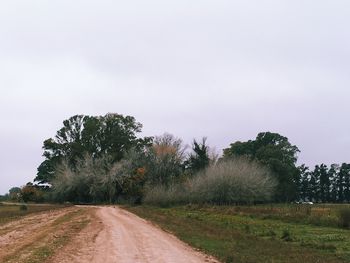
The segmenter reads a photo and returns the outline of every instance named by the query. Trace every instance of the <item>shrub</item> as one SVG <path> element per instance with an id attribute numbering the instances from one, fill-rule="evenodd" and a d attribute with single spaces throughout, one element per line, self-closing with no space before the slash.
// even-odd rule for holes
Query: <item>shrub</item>
<path id="1" fill-rule="evenodd" d="M 189 190 L 186 190 L 183 185 L 179 184 L 174 184 L 168 187 L 161 185 L 146 188 L 146 195 L 144 199 L 144 202 L 148 204 L 155 205 L 160 205 L 161 207 L 165 207 L 176 204 L 184 204 L 189 203 L 190 198 L 189 197 Z"/>
<path id="2" fill-rule="evenodd" d="M 281 239 L 283 239 L 283 240 L 288 242 L 291 241 L 292 241 L 292 239 L 290 231 L 288 229 L 284 229 L 282 233 Z"/>
<path id="3" fill-rule="evenodd" d="M 345 208 L 340 208 L 338 211 L 339 224 L 341 227 L 348 228 L 350 225 L 350 208 L 348 207 L 343 207 Z"/>
<path id="4" fill-rule="evenodd" d="M 199 173 L 194 177 L 181 184 L 179 183 L 168 186 L 155 186 L 151 187 L 146 190 L 145 203 L 165 205 L 187 203 L 211 203 L 220 204 L 249 203 L 267 201 L 271 199 L 273 195 L 274 188 L 276 184 L 271 175 L 269 170 L 256 162 L 243 158 L 238 158 L 223 162 L 221 162 Z"/>
<path id="5" fill-rule="evenodd" d="M 268 236 L 275 237 L 276 235 L 275 231 L 271 229 L 269 229 L 267 233 Z"/>
<path id="6" fill-rule="evenodd" d="M 245 158 L 238 158 L 223 162 L 211 167 L 200 173 L 191 181 L 192 187 L 192 192 L 191 196 L 194 202 L 206 202 L 219 204 L 246 203 L 251 203 L 259 201 L 267 201 L 272 198 L 275 182 L 272 178 L 268 169 L 260 165 L 254 161 L 250 161 Z"/>

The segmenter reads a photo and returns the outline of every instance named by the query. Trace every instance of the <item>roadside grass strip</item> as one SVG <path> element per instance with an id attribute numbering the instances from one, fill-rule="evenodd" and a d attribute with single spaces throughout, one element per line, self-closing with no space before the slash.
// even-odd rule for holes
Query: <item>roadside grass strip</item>
<path id="1" fill-rule="evenodd" d="M 224 262 L 300 262 L 350 262 L 350 231 L 345 229 L 297 223 L 290 223 L 276 219 L 264 219 L 236 213 L 225 214 L 225 210 L 206 208 L 193 208 L 186 206 L 163 208 L 143 206 L 127 207 L 128 210 L 154 222 L 164 229 L 170 231 L 184 241 L 195 247 L 215 256 Z"/>
<path id="2" fill-rule="evenodd" d="M 17 262 L 30 263 L 34 263 L 45 262 L 59 250 L 63 247 L 76 235 L 90 222 L 90 218 L 86 209 L 78 209 L 61 216 L 49 225 L 40 230 L 40 233 L 34 234 L 32 239 L 30 241 L 19 247 L 9 255 L 4 258 L 2 262 L 11 263 Z"/>

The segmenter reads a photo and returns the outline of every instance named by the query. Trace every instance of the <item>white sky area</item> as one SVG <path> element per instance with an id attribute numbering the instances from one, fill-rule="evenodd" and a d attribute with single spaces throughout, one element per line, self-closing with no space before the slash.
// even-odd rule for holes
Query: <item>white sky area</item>
<path id="1" fill-rule="evenodd" d="M 209 144 L 219 152 L 237 140 L 254 139 L 259 132 L 266 131 L 279 132 L 300 148 L 299 162 L 308 164 L 350 162 L 350 102 L 350 1 L 306 0 L 199 1 L 195 0 L 160 1 L 52 0 L 5 0 L 0 2 L 0 110 L 1 114 L 0 139 L 0 194 L 4 194 L 13 186 L 20 186 L 34 179 L 37 167 L 43 160 L 41 147 L 44 140 L 54 136 L 64 120 L 76 114 L 103 115 L 109 112 L 131 115 L 144 125 L 143 135 L 158 135 L 168 132 L 180 137 L 189 145 L 193 138 L 208 137 Z"/>

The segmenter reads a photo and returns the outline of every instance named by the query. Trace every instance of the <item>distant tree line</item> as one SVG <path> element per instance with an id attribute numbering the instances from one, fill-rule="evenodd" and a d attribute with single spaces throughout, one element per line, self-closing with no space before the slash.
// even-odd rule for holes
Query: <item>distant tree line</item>
<path id="1" fill-rule="evenodd" d="M 44 141 L 43 146 L 44 161 L 39 165 L 34 184 L 30 183 L 21 188 L 12 188 L 6 198 L 40 202 L 44 201 L 88 203 L 113 203 L 125 200 L 137 203 L 143 202 L 148 192 L 156 193 L 153 197 L 173 198 L 182 196 L 187 201 L 202 199 L 211 202 L 258 202 L 262 201 L 287 202 L 298 200 L 307 200 L 319 202 L 350 202 L 350 164 L 328 166 L 321 164 L 311 171 L 304 165 L 297 167 L 298 147 L 291 144 L 287 138 L 277 133 L 267 132 L 259 133 L 255 139 L 243 142 L 239 141 L 231 143 L 229 147 L 223 150 L 223 154 L 220 158 L 207 144 L 206 137 L 199 140 L 193 140 L 191 147 L 187 147 L 181 139 L 166 133 L 160 136 L 148 137 L 138 137 L 143 126 L 131 116 L 110 113 L 103 116 L 76 115 L 63 122 L 63 127 L 57 131 L 55 136 Z M 182 192 L 187 191 L 187 194 L 178 194 Z M 205 197 L 204 192 L 208 193 Z"/>
<path id="2" fill-rule="evenodd" d="M 3 196 L 0 196 L 0 201 L 4 201 L 23 202 L 43 202 L 48 201 L 48 197 L 47 195 L 50 191 L 50 187 L 36 184 L 29 182 L 27 184 L 21 187 L 12 187 L 9 191 L 8 193 Z"/>
<path id="3" fill-rule="evenodd" d="M 312 171 L 307 166 L 303 165 L 299 167 L 300 172 L 296 185 L 298 192 L 297 200 L 317 202 L 328 202 L 337 203 L 350 202 L 350 164 L 346 163 L 342 163 L 341 165 L 337 164 L 332 164 L 329 168 L 326 164 L 316 165 Z"/>

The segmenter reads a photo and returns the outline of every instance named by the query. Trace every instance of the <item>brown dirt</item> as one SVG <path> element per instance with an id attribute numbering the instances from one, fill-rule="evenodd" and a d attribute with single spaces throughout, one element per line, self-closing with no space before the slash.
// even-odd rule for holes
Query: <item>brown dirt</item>
<path id="1" fill-rule="evenodd" d="M 24 218 L 14 221 L 4 225 L 0 226 L 0 262 L 10 262 L 12 257 L 18 257 L 20 253 L 25 253 L 26 249 L 37 245 L 41 240 L 46 239 L 50 237 L 54 238 L 55 231 L 53 230 L 58 230 L 53 224 L 57 219 L 77 209 L 74 207 L 69 207 L 71 208 L 60 209 L 46 212 L 42 212 L 34 215 L 25 216 Z"/>
<path id="2" fill-rule="evenodd" d="M 147 221 L 142 219 L 137 216 L 118 207 L 99 207 L 96 212 L 97 220 L 91 224 L 74 240 L 70 246 L 58 253 L 58 254 L 52 262 L 75 262 L 83 263 L 87 262 L 102 263 L 188 263 L 213 262 L 217 262 L 216 260 L 193 249 L 176 238 L 172 235 L 163 231 Z"/>

